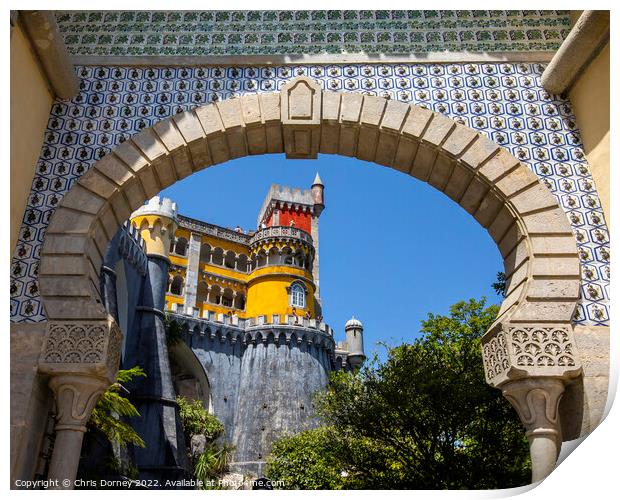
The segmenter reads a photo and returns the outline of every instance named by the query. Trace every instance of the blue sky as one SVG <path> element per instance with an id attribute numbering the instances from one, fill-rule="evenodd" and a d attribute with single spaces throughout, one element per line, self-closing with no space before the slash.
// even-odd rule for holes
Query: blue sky
<path id="1" fill-rule="evenodd" d="M 283 155 L 264 155 L 238 159 L 206 169 L 175 184 L 162 193 L 178 203 L 179 213 L 226 227 L 240 225 L 245 229 L 255 229 L 257 215 L 270 184 L 309 188 L 318 170 L 325 186 L 325 209 L 320 220 L 320 282 L 325 321 L 334 328 L 336 341 L 344 339 L 344 324 L 353 314 L 364 323 L 366 354 L 384 351 L 375 343 L 382 341 L 392 344 L 413 340 L 419 333 L 420 321 L 426 318 L 428 312 L 446 314 L 450 305 L 462 299 L 487 296 L 490 302 L 500 302 L 491 286 L 503 265 L 498 249 L 486 231 L 464 210 L 446 196 L 428 185 L 400 172 L 356 159 L 330 155 L 320 155 L 318 160 L 286 160 Z"/>

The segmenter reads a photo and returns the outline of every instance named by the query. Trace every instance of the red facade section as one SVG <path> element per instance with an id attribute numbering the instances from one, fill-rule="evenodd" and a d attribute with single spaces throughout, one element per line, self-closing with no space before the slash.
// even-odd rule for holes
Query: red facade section
<path id="1" fill-rule="evenodd" d="M 282 226 L 289 226 L 291 221 L 294 221 L 294 226 L 307 232 L 307 233 L 311 233 L 311 215 L 309 212 L 297 211 L 286 209 L 281 209 L 279 212 L 279 221 L 277 225 Z M 274 214 L 272 213 L 266 224 L 269 228 L 274 225 Z"/>

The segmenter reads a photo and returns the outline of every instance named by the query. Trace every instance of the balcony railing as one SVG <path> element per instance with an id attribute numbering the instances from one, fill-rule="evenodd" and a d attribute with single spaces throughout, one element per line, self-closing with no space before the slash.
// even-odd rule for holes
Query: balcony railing
<path id="1" fill-rule="evenodd" d="M 252 237 L 250 241 L 250 246 L 262 240 L 273 238 L 287 238 L 300 240 L 312 246 L 313 244 L 312 236 L 307 232 L 295 227 L 289 226 L 271 226 L 257 231 Z"/>

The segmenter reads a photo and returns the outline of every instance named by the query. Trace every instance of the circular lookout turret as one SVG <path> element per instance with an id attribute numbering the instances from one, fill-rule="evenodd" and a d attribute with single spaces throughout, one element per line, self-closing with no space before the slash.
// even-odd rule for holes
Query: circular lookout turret
<path id="1" fill-rule="evenodd" d="M 362 364 L 366 357 L 364 353 L 363 340 L 363 324 L 353 316 L 345 325 L 346 342 L 348 353 L 347 359 L 352 368 L 359 368 Z"/>

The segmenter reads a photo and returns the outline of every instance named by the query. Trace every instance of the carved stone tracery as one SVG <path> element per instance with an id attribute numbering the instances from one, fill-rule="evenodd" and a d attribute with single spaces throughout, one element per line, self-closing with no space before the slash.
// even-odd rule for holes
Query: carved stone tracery
<path id="1" fill-rule="evenodd" d="M 568 327 L 542 327 L 513 327 L 509 329 L 511 337 L 513 350 L 516 357 L 518 366 L 561 366 L 574 367 L 576 363 L 573 353 L 573 344 L 568 333 Z"/>
<path id="2" fill-rule="evenodd" d="M 78 372 L 83 370 L 113 381 L 120 362 L 122 339 L 122 334 L 114 319 L 110 318 L 106 321 L 67 321 L 49 322 L 47 328 L 47 334 L 40 360 L 39 370 L 44 373 L 53 374 L 65 372 L 70 373 Z"/>
<path id="3" fill-rule="evenodd" d="M 581 371 L 581 366 L 574 345 L 571 325 L 508 325 L 494 329 L 485 335 L 482 342 L 483 360 L 487 382 L 495 387 L 499 387 L 506 382 L 528 376 L 547 376 L 565 378 L 571 378 L 577 376 Z"/>

